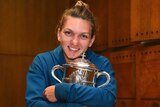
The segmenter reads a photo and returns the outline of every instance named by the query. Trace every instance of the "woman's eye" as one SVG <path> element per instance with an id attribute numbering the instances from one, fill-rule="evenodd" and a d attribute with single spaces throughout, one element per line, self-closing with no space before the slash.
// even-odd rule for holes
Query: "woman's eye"
<path id="1" fill-rule="evenodd" d="M 81 39 L 87 39 L 89 37 L 86 35 L 81 35 Z"/>
<path id="2" fill-rule="evenodd" d="M 73 34 L 69 31 L 65 31 L 64 34 L 67 36 L 71 36 Z"/>

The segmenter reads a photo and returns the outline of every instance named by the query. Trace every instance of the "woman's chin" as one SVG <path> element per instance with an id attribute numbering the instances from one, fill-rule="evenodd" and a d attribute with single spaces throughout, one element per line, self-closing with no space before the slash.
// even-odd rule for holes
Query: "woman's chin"
<path id="1" fill-rule="evenodd" d="M 67 57 L 69 58 L 67 59 L 71 59 L 72 60 L 78 58 L 80 56 L 74 56 L 76 55 L 72 56 L 71 55 Z"/>

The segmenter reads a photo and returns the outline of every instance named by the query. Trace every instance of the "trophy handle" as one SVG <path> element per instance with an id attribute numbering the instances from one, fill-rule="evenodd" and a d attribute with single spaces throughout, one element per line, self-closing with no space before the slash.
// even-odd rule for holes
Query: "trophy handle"
<path id="1" fill-rule="evenodd" d="M 60 83 L 62 83 L 62 81 L 55 76 L 54 72 L 58 69 L 62 70 L 64 73 L 64 67 L 63 67 L 59 65 L 55 65 L 52 69 L 51 73 L 53 77 L 54 78 Z"/>
<path id="2" fill-rule="evenodd" d="M 103 84 L 97 87 L 99 87 L 100 88 L 106 85 L 110 82 L 110 76 L 107 72 L 103 71 L 102 72 L 98 72 L 97 75 L 97 79 L 100 75 L 104 75 L 107 79 L 107 81 Z"/>

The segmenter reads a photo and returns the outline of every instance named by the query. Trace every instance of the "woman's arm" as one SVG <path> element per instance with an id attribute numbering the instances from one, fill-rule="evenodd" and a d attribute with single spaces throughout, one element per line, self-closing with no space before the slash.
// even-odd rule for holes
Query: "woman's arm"
<path id="1" fill-rule="evenodd" d="M 29 68 L 27 76 L 26 93 L 26 107 L 83 107 L 85 106 L 77 103 L 69 103 L 64 101 L 62 102 L 63 101 L 58 101 L 54 103 L 48 101 L 43 95 L 44 90 L 47 86 L 46 85 L 46 81 L 44 75 L 42 71 L 42 65 L 40 59 L 39 61 L 39 57 L 36 57 L 33 62 Z"/>
<path id="2" fill-rule="evenodd" d="M 74 103 L 78 103 L 83 105 L 87 105 L 89 107 L 113 107 L 115 105 L 116 99 L 116 83 L 114 75 L 114 71 L 113 73 L 110 63 L 107 61 L 100 67 L 105 70 L 110 74 L 111 78 L 111 80 L 109 84 L 101 88 L 97 88 L 93 87 L 85 86 L 74 84 L 68 84 L 64 83 L 56 84 L 55 93 L 56 98 L 59 100 L 66 100 L 67 102 Z M 101 76 L 97 79 L 97 83 L 96 81 L 97 86 L 104 83 L 106 81 L 105 77 Z"/>

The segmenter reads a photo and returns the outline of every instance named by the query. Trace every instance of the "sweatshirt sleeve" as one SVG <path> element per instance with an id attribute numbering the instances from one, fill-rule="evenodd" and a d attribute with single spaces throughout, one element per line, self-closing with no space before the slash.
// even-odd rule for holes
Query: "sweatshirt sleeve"
<path id="1" fill-rule="evenodd" d="M 27 76 L 26 93 L 26 107 L 83 107 L 85 106 L 77 103 L 60 102 L 52 103 L 46 100 L 43 95 L 43 92 L 47 85 L 46 84 L 45 78 L 43 77 L 45 77 L 42 69 L 43 69 L 41 62 L 38 56 L 33 60 L 33 62 L 29 68 Z"/>
<path id="2" fill-rule="evenodd" d="M 101 69 L 108 72 L 110 74 L 111 78 L 111 79 L 110 83 L 105 86 L 101 88 L 86 86 L 84 86 L 76 84 L 70 84 L 62 83 L 56 84 L 56 91 L 55 93 L 58 100 L 65 100 L 71 103 L 78 103 L 83 105 L 87 105 L 89 107 L 114 107 L 116 100 L 116 83 L 114 75 L 114 72 L 112 71 L 111 64 L 110 64 L 107 59 L 101 66 Z M 106 78 L 105 80 L 104 76 L 101 76 L 97 79 L 97 83 L 96 81 L 97 86 L 105 82 Z"/>

